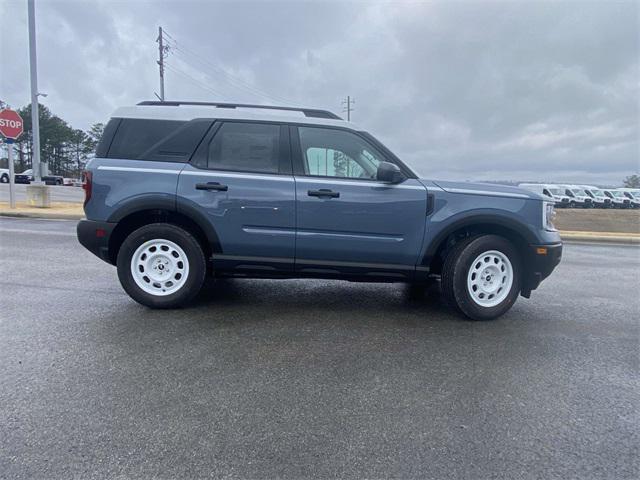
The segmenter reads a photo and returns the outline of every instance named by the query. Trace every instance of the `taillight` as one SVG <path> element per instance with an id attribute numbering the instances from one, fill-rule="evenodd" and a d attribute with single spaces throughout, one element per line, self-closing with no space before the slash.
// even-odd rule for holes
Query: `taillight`
<path id="1" fill-rule="evenodd" d="M 82 187 L 85 193 L 84 205 L 85 207 L 91 197 L 92 191 L 92 173 L 89 171 L 84 171 L 82 175 Z"/>

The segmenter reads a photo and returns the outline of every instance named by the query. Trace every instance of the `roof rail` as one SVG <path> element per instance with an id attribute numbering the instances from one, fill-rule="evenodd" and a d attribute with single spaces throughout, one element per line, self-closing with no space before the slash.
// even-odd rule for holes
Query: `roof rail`
<path id="1" fill-rule="evenodd" d="M 228 109 L 243 108 L 268 109 L 274 110 L 293 111 L 301 112 L 307 117 L 331 119 L 342 120 L 342 118 L 332 112 L 325 110 L 291 107 L 271 106 L 265 105 L 245 104 L 210 102 L 178 101 L 143 101 L 136 104 L 142 106 L 178 106 L 182 105 L 195 106 L 214 106 L 218 108 L 230 108 Z"/>

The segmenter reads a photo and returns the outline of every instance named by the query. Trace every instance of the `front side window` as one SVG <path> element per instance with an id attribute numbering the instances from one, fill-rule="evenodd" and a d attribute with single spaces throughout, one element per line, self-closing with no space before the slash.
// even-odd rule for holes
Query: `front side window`
<path id="1" fill-rule="evenodd" d="M 280 149 L 280 126 L 271 124 L 233 123 L 224 123 L 217 132 L 209 145 L 208 154 L 208 168 L 220 170 L 230 170 L 246 172 L 279 173 Z"/>
<path id="2" fill-rule="evenodd" d="M 362 179 L 375 179 L 378 165 L 385 160 L 384 156 L 371 145 L 359 136 L 349 132 L 333 129 L 310 127 L 298 127 L 300 144 L 303 157 L 304 175 Z"/>

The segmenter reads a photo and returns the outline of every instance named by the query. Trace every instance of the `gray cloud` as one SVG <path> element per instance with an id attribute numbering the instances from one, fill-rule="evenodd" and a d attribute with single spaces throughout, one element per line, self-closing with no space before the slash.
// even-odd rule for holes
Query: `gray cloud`
<path id="1" fill-rule="evenodd" d="M 158 88 L 155 39 L 158 25 L 163 25 L 176 42 L 168 61 L 167 98 L 207 100 L 214 99 L 271 103 L 281 101 L 340 110 L 342 98 L 348 94 L 356 98 L 354 121 L 377 136 L 426 176 L 437 178 L 478 179 L 535 179 L 613 183 L 640 169 L 639 119 L 640 79 L 638 2 L 498 2 L 386 3 L 326 2 L 181 2 L 37 1 L 40 90 L 50 93 L 45 103 L 75 126 L 85 128 L 95 121 L 103 121 L 115 107 L 151 98 Z M 18 107 L 28 102 L 28 52 L 25 2 L 9 0 L 0 4 L 0 17 L 11 20 L 0 33 L 0 97 Z"/>

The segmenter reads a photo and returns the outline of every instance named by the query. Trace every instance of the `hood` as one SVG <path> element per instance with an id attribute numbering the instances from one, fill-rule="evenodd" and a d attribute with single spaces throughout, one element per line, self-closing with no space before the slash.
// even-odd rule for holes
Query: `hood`
<path id="1" fill-rule="evenodd" d="M 480 183 L 464 182 L 442 181 L 429 181 L 449 193 L 455 193 L 502 197 L 526 199 L 531 199 L 543 201 L 546 198 L 541 195 L 521 188 L 496 184 Z"/>

